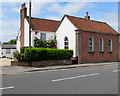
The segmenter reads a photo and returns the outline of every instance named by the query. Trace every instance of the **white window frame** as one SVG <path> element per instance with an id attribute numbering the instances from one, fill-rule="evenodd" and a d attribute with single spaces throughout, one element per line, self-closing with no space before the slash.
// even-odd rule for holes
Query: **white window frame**
<path id="1" fill-rule="evenodd" d="M 88 52 L 94 52 L 94 38 L 92 37 L 89 38 L 89 40 L 88 40 Z M 91 45 L 90 45 L 91 42 Z M 92 39 L 90 40 L 90 39 Z M 92 40 L 92 41 L 91 41 Z"/>
<path id="2" fill-rule="evenodd" d="M 113 51 L 112 46 L 112 38 L 109 38 L 108 43 L 108 52 L 112 52 Z"/>
<path id="3" fill-rule="evenodd" d="M 69 49 L 69 40 L 67 36 L 65 36 L 64 41 L 64 49 Z"/>
<path id="4" fill-rule="evenodd" d="M 99 40 L 99 52 L 104 52 L 104 40 L 105 39 L 101 38 Z M 101 41 L 102 41 L 102 42 L 101 43 Z"/>
<path id="5" fill-rule="evenodd" d="M 6 54 L 10 54 L 11 52 L 11 50 L 10 49 L 6 49 Z"/>
<path id="6" fill-rule="evenodd" d="M 41 38 L 44 42 L 46 39 L 46 33 L 41 33 L 40 36 L 40 40 Z"/>

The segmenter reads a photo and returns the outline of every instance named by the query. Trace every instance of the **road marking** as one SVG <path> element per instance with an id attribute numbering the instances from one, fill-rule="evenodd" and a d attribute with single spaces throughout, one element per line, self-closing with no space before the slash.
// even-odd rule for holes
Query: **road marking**
<path id="1" fill-rule="evenodd" d="M 79 76 L 71 77 L 58 79 L 52 80 L 52 82 L 54 82 L 66 80 L 79 78 L 83 77 L 92 76 L 99 75 L 99 73 L 95 73 L 93 74 L 83 75 Z"/>
<path id="2" fill-rule="evenodd" d="M 12 86 L 8 87 L 0 88 L 0 90 L 11 89 L 15 88 L 13 87 L 15 86 Z"/>
<path id="3" fill-rule="evenodd" d="M 120 71 L 120 70 L 113 70 L 113 72 L 117 72 Z"/>

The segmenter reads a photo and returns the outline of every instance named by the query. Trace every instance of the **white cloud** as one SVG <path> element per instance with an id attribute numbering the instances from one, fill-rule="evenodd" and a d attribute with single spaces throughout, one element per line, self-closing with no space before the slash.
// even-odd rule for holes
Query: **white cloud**
<path id="1" fill-rule="evenodd" d="M 48 3 L 46 2 L 32 2 L 31 7 L 32 9 L 31 14 L 32 12 L 32 16 L 38 16 L 38 15 L 42 13 L 40 12 L 42 12 L 44 8 L 42 7 L 46 7 L 44 6 Z M 28 16 L 29 14 L 29 3 L 27 3 L 27 10 L 28 8 L 27 12 L 28 10 Z"/>
<path id="2" fill-rule="evenodd" d="M 56 2 L 50 6 L 49 10 L 55 11 L 58 12 L 58 13 L 63 15 L 64 14 L 72 14 L 78 12 L 80 9 L 85 7 L 86 3 L 87 2 L 70 2 L 64 5 L 61 5 L 57 2 Z"/>
<path id="3" fill-rule="evenodd" d="M 112 12 L 105 14 L 103 19 L 101 20 L 107 22 L 109 25 L 117 31 L 118 31 L 118 13 L 115 13 Z"/>
<path id="4" fill-rule="evenodd" d="M 19 30 L 19 23 L 18 19 L 14 20 L 13 19 L 8 21 L 6 20 L 4 20 L 0 21 L 0 28 L 2 28 L 2 34 L 0 34 L 1 35 L 3 36 L 0 36 L 1 37 L 4 37 L 2 39 L 4 40 L 2 41 L 7 41 L 11 39 L 15 39 Z"/>

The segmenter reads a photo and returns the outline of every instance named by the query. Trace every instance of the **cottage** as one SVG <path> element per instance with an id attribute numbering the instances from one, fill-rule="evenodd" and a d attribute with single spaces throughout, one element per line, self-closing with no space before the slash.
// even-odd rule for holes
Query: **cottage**
<path id="1" fill-rule="evenodd" d="M 64 16 L 61 21 L 51 20 L 47 19 L 37 18 L 32 17 L 31 20 L 31 46 L 34 46 L 34 42 L 33 42 L 35 37 L 40 38 L 44 40 L 48 40 L 53 34 L 56 34 L 57 38 L 57 48 L 60 49 L 72 49 L 74 53 L 73 57 L 78 57 L 78 63 L 91 62 L 97 62 L 112 61 L 116 61 L 120 60 L 120 47 L 119 34 L 110 26 L 105 22 L 104 22 L 92 20 L 90 18 L 87 11 L 85 18 L 82 18 L 68 15 L 64 15 Z M 27 15 L 27 9 L 25 4 L 22 4 L 22 6 L 20 12 L 20 30 L 17 37 L 18 37 L 17 44 L 17 49 L 20 50 L 20 47 L 25 46 L 29 46 L 29 18 Z"/>
<path id="2" fill-rule="evenodd" d="M 0 44 L 0 57 L 6 56 L 7 57 L 13 57 L 13 53 L 17 50 L 16 47 L 16 45 L 14 44 Z"/>
<path id="3" fill-rule="evenodd" d="M 34 40 L 36 36 L 39 40 L 40 38 L 44 40 L 49 40 L 51 37 L 52 36 L 55 34 L 55 31 L 60 22 L 60 21 L 53 20 L 40 18 L 31 17 L 31 46 L 34 46 Z M 20 47 L 27 46 L 29 46 L 29 17 L 27 15 L 27 9 L 25 4 L 26 3 L 22 4 L 20 12 L 20 30 L 17 37 L 17 47 L 18 51 L 20 51 Z"/>

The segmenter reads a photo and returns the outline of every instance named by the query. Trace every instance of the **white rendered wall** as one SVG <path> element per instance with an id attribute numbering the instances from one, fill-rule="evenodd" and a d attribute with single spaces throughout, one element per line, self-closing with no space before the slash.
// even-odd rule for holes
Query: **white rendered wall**
<path id="1" fill-rule="evenodd" d="M 1 50 L 2 46 L 0 43 L 0 57 L 2 57 L 2 48 Z"/>
<path id="2" fill-rule="evenodd" d="M 32 39 L 31 37 L 32 41 L 32 47 L 34 44 L 34 40 L 36 36 L 39 40 L 41 36 L 41 33 L 46 33 L 46 40 L 52 39 L 51 38 L 53 35 L 54 37 L 55 32 L 49 32 L 41 31 L 37 31 L 33 30 L 32 33 Z M 36 35 L 35 32 L 38 32 Z"/>
<path id="3" fill-rule="evenodd" d="M 6 54 L 6 49 L 2 49 L 3 55 L 4 56 L 9 57 L 13 57 L 13 53 L 16 52 L 17 49 L 10 49 L 10 54 Z"/>
<path id="4" fill-rule="evenodd" d="M 24 20 L 24 46 L 29 46 L 29 25 L 27 20 L 25 18 Z"/>
<path id="5" fill-rule="evenodd" d="M 20 30 L 17 37 L 17 46 L 16 47 L 19 52 L 20 52 Z"/>
<path id="6" fill-rule="evenodd" d="M 64 40 L 65 36 L 67 36 L 69 41 L 69 49 L 72 49 L 74 53 L 73 57 L 74 55 L 75 57 L 75 52 L 76 48 L 75 50 L 76 45 L 75 41 L 76 43 L 75 38 L 75 31 L 77 28 L 65 17 L 61 24 L 56 32 L 57 40 L 57 48 L 60 49 L 64 49 Z"/>

